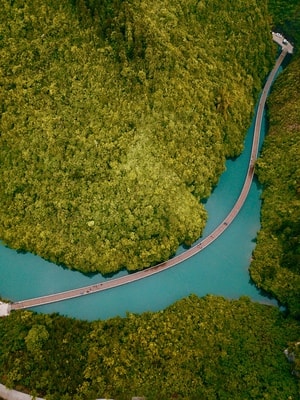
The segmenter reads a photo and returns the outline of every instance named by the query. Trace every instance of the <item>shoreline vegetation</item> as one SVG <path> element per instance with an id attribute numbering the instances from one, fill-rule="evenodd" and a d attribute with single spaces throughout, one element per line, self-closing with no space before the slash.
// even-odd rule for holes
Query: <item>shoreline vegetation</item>
<path id="1" fill-rule="evenodd" d="M 268 101 L 269 119 L 269 132 L 264 144 L 261 156 L 257 163 L 256 169 L 259 181 L 263 184 L 262 206 L 261 215 L 262 226 L 257 238 L 257 244 L 253 254 L 253 260 L 250 267 L 250 274 L 256 285 L 272 295 L 285 305 L 296 318 L 300 319 L 300 183 L 300 173 L 299 169 L 300 161 L 299 151 L 300 147 L 300 112 L 299 91 L 294 89 L 300 85 L 300 61 L 299 56 L 291 61 L 284 72 L 274 84 L 274 90 Z"/>
<path id="2" fill-rule="evenodd" d="M 299 337 L 299 322 L 284 315 L 278 308 L 251 302 L 247 297 L 230 301 L 217 296 L 206 296 L 202 298 L 192 295 L 159 312 L 148 312 L 140 315 L 128 314 L 126 318 L 114 318 L 104 321 L 87 322 L 64 317 L 56 314 L 50 315 L 36 314 L 29 311 L 14 312 L 8 317 L 0 320 L 1 344 L 0 363 L 1 369 L 0 380 L 8 386 L 20 391 L 28 391 L 48 400 L 89 400 L 99 398 L 110 398 L 118 400 L 127 400 L 135 396 L 144 396 L 149 400 L 166 399 L 205 400 L 226 399 L 240 400 L 241 392 L 245 399 L 261 400 L 263 395 L 273 400 L 297 399 L 299 387 L 297 380 L 291 373 L 291 368 L 283 352 L 287 346 L 287 340 L 296 341 Z"/>
<path id="3" fill-rule="evenodd" d="M 26 311 L 13 312 L 9 317 L 0 319 L 0 381 L 10 387 L 44 397 L 48 400 L 86 400 L 104 396 L 121 400 L 126 400 L 132 396 L 141 395 L 150 400 L 164 399 L 209 400 L 222 399 L 241 400 L 241 392 L 244 399 L 297 400 L 300 393 L 300 360 L 298 343 L 300 335 L 299 312 L 299 287 L 297 263 L 299 233 L 296 226 L 299 216 L 298 198 L 299 166 L 297 162 L 299 143 L 299 55 L 296 45 L 300 43 L 299 30 L 299 5 L 297 1 L 286 2 L 277 0 L 269 0 L 274 25 L 279 27 L 295 45 L 295 54 L 291 63 L 278 79 L 270 96 L 269 107 L 270 130 L 256 170 L 264 187 L 261 231 L 251 267 L 251 276 L 261 288 L 270 292 L 287 306 L 287 312 L 283 313 L 277 308 L 253 303 L 246 297 L 229 301 L 217 296 L 206 296 L 201 299 L 192 295 L 159 312 L 151 312 L 140 315 L 128 314 L 126 318 L 117 318 L 89 323 L 56 315 L 44 315 Z M 209 1 L 212 8 L 211 19 L 212 53 L 216 54 L 218 48 L 212 37 L 220 31 L 213 32 L 213 20 L 227 21 L 223 11 L 237 6 L 238 14 L 231 26 L 242 20 L 243 8 L 238 1 L 236 5 Z M 106 33 L 111 19 L 115 18 L 113 5 L 134 6 L 143 2 L 116 2 L 103 1 L 101 4 L 107 12 L 94 13 Z M 196 14 L 198 7 L 209 6 L 206 1 L 199 1 L 190 12 Z M 265 10 L 265 4 L 252 2 L 254 11 Z M 85 9 L 86 2 L 73 0 L 72 5 Z M 175 7 L 178 3 L 172 0 L 167 8 Z M 258 50 L 257 67 L 263 54 Z M 262 11 L 265 20 L 270 21 L 267 12 Z M 288 348 L 289 362 L 283 353 Z M 245 54 L 246 50 L 237 46 L 238 51 Z M 254 27 L 246 25 L 244 32 Z M 254 45 L 264 42 L 258 38 Z M 89 24 L 89 18 L 80 22 Z M 23 4 L 15 0 L 14 5 Z M 180 2 L 185 5 L 192 2 Z M 99 3 L 90 1 L 91 5 Z"/>
<path id="4" fill-rule="evenodd" d="M 271 5 L 276 12 L 275 22 L 281 31 L 286 31 L 290 39 L 296 43 L 296 52 L 282 74 L 277 79 L 274 84 L 273 90 L 268 100 L 268 115 L 269 125 L 261 156 L 256 165 L 256 171 L 259 180 L 263 187 L 261 218 L 262 226 L 257 238 L 257 243 L 250 268 L 250 275 L 257 286 L 270 294 L 287 307 L 289 311 L 295 318 L 300 319 L 300 178 L 300 152 L 300 103 L 299 99 L 300 71 L 299 45 L 300 41 L 300 5 L 293 1 L 286 10 L 284 2 L 271 0 Z"/>

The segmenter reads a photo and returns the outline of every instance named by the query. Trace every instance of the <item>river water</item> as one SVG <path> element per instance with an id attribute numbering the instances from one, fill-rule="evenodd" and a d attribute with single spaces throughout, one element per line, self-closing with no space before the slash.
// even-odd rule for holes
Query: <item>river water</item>
<path id="1" fill-rule="evenodd" d="M 140 313 L 146 311 L 155 311 L 163 309 L 177 300 L 192 293 L 202 296 L 209 294 L 219 295 L 228 298 L 237 298 L 244 295 L 249 296 L 252 300 L 275 305 L 276 301 L 263 296 L 250 281 L 248 270 L 257 232 L 260 227 L 261 188 L 254 180 L 245 204 L 237 217 L 224 233 L 208 247 L 193 257 L 172 268 L 150 277 L 116 288 L 70 300 L 34 308 L 35 311 L 46 313 L 58 312 L 71 317 L 90 320 L 105 319 L 116 316 L 125 316 L 127 312 Z M 97 283 L 106 280 L 99 274 L 89 276 L 57 266 L 29 253 L 23 255 L 0 244 L 0 295 L 4 298 L 16 301 Z M 250 155 L 254 124 L 254 120 L 245 139 L 245 149 L 241 156 L 234 160 L 227 160 L 226 169 L 212 194 L 205 204 L 209 217 L 203 236 L 207 236 L 226 216 L 235 202 L 243 185 Z M 127 274 L 123 271 L 114 276 L 113 278 Z M 177 253 L 185 251 L 181 246 Z"/>

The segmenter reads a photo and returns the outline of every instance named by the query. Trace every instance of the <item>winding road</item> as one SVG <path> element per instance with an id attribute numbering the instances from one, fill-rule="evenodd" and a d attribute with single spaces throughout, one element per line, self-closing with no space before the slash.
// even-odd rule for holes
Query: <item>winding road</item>
<path id="1" fill-rule="evenodd" d="M 106 290 L 130 283 L 147 277 L 156 274 L 174 266 L 191 257 L 204 249 L 219 237 L 228 227 L 240 211 L 248 195 L 254 175 L 254 166 L 258 154 L 261 126 L 266 99 L 272 83 L 276 74 L 288 51 L 286 47 L 282 45 L 282 50 L 265 84 L 258 106 L 256 118 L 250 159 L 247 173 L 244 184 L 238 199 L 230 212 L 222 222 L 212 233 L 197 244 L 181 254 L 169 260 L 144 270 L 104 282 L 62 292 L 15 302 L 11 304 L 11 310 L 25 309 L 65 300 Z"/>

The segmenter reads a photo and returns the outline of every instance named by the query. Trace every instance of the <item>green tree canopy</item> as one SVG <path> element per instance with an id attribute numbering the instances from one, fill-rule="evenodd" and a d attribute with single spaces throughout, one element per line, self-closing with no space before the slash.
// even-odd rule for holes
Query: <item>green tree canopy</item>
<path id="1" fill-rule="evenodd" d="M 0 187 L 0 237 L 11 247 L 36 253 L 51 261 L 84 271 L 114 272 L 122 268 L 137 270 L 170 258 L 181 243 L 190 245 L 201 235 L 206 221 L 206 212 L 199 200 L 207 197 L 224 169 L 225 158 L 239 154 L 257 93 L 268 70 L 274 53 L 270 37 L 266 6 L 263 2 L 237 0 L 234 5 L 230 2 L 186 0 L 182 2 L 163 0 L 156 2 L 141 1 L 103 2 L 74 1 L 68 2 L 34 0 L 30 2 L 4 0 L 1 9 L 0 55 L 2 61 L 1 90 Z"/>

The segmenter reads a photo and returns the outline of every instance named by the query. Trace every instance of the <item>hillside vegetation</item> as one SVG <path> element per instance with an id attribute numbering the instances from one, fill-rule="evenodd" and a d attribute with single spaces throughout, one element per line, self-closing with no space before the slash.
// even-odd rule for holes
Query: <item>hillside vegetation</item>
<path id="1" fill-rule="evenodd" d="M 269 127 L 268 136 L 266 137 L 261 157 L 258 161 L 256 170 L 260 181 L 263 185 L 263 201 L 261 215 L 262 228 L 258 235 L 253 261 L 250 268 L 250 273 L 257 286 L 270 293 L 286 306 L 295 317 L 300 318 L 300 99 L 300 60 L 298 47 L 300 42 L 300 5 L 298 1 L 291 1 L 287 7 L 284 1 L 271 1 L 274 7 L 274 22 L 279 29 L 286 29 L 286 33 L 295 43 L 295 54 L 287 67 L 277 79 L 274 85 L 274 89 L 268 101 Z"/>
<path id="2" fill-rule="evenodd" d="M 298 56 L 278 78 L 269 101 L 270 124 L 268 137 L 266 138 L 262 156 L 258 162 L 258 176 L 264 186 L 262 212 L 262 229 L 259 233 L 257 246 L 254 252 L 254 260 L 250 268 L 251 275 L 258 286 L 271 293 L 290 309 L 292 313 L 300 318 L 300 150 L 300 103 L 299 98 L 300 76 L 300 60 Z"/>
<path id="3" fill-rule="evenodd" d="M 1 103 L 0 170 L 0 238 L 12 248 L 34 252 L 51 261 L 84 271 L 99 271 L 109 273 L 124 268 L 135 271 L 169 258 L 181 242 L 190 245 L 200 236 L 206 221 L 206 213 L 199 200 L 207 197 L 224 169 L 225 157 L 238 155 L 243 146 L 243 140 L 256 97 L 274 56 L 265 2 L 253 0 L 219 1 L 170 0 L 150 1 L 41 1 L 3 0 L 0 11 Z"/>
<path id="4" fill-rule="evenodd" d="M 99 398 L 112 398 L 120 400 L 127 400 L 134 396 L 144 396 L 149 400 L 167 399 L 204 400 L 229 399 L 242 400 L 294 400 L 298 399 L 299 389 L 296 378 L 292 376 L 290 366 L 283 353 L 288 340 L 296 340 L 299 334 L 299 323 L 291 319 L 285 319 L 278 308 L 251 303 L 246 297 L 231 302 L 218 297 L 208 296 L 202 299 L 191 296 L 176 303 L 164 311 L 139 315 L 130 314 L 125 318 L 118 318 L 90 323 L 68 319 L 57 315 L 37 315 L 27 311 L 13 313 L 6 319 L 0 319 L 0 381 L 7 385 L 41 395 L 48 400 L 89 400 Z"/>

